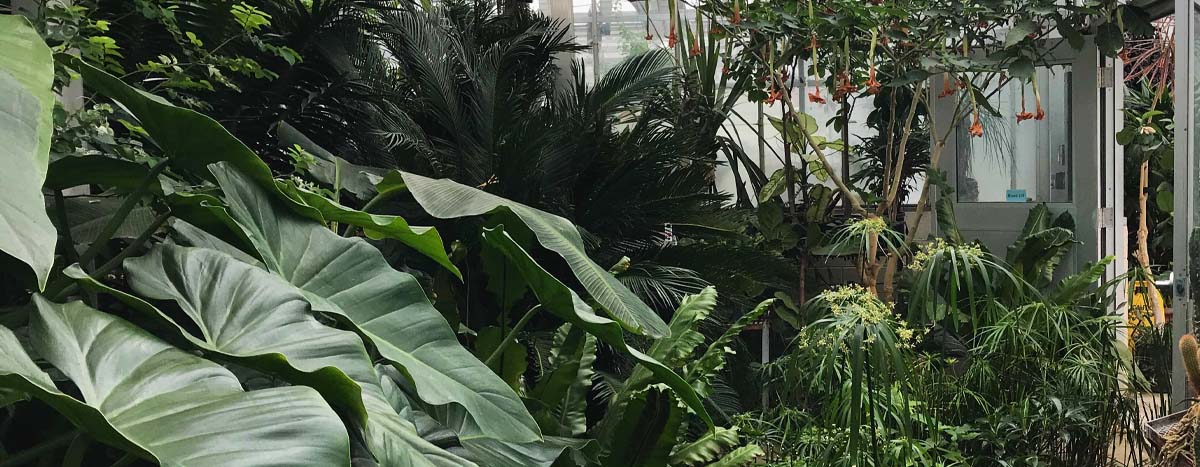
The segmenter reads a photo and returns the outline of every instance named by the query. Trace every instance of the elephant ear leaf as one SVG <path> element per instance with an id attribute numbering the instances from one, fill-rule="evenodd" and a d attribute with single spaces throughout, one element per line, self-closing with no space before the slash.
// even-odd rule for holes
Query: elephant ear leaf
<path id="1" fill-rule="evenodd" d="M 459 272 L 448 259 L 437 231 L 431 228 L 411 227 L 401 218 L 394 216 L 378 216 L 351 209 L 286 184 L 276 184 L 269 166 L 248 147 L 212 118 L 192 110 L 172 105 L 164 100 L 141 91 L 123 82 L 118 78 L 95 67 L 76 60 L 71 63 L 80 70 L 86 84 L 94 90 L 119 102 L 135 116 L 146 133 L 171 157 L 173 166 L 201 178 L 211 178 L 206 166 L 222 161 L 233 165 L 275 196 L 288 202 L 287 208 L 319 222 L 335 221 L 363 227 L 369 235 L 396 239 L 429 257 L 458 276 Z"/>
<path id="2" fill-rule="evenodd" d="M 50 50 L 23 16 L 16 15 L 0 15 L 0 65 L 0 149 L 0 160 L 5 168 L 0 173 L 0 242 L 0 250 L 29 266 L 35 275 L 39 291 L 44 287 L 53 264 L 57 234 L 46 212 L 41 191 L 46 176 L 49 157 L 50 138 L 53 131 L 52 114 L 55 102 L 53 90 L 53 62 Z"/>
<path id="3" fill-rule="evenodd" d="M 245 232 L 268 270 L 298 289 L 312 305 L 313 310 L 341 316 L 374 346 L 381 356 L 396 365 L 413 383 L 418 396 L 426 403 L 437 406 L 455 404 L 463 406 L 485 435 L 504 441 L 523 443 L 541 440 L 541 435 L 536 423 L 513 390 L 460 344 L 445 318 L 434 308 L 413 276 L 393 269 L 378 250 L 360 238 L 344 238 L 320 224 L 289 211 L 250 178 L 222 162 L 211 166 L 237 226 Z"/>
<path id="4" fill-rule="evenodd" d="M 610 313 L 612 317 L 630 332 L 657 338 L 669 335 L 669 330 L 661 318 L 606 269 L 597 264 L 587 255 L 582 238 L 574 224 L 567 219 L 446 179 L 432 179 L 409 173 L 402 173 L 403 180 L 419 204 L 432 216 L 444 219 L 477 216 L 504 209 L 512 213 L 534 233 L 541 246 L 561 256 L 591 297 Z"/>
<path id="5" fill-rule="evenodd" d="M 26 392 L 44 401 L 98 440 L 128 450 L 165 465 L 210 466 L 243 465 L 276 465 L 349 466 L 349 439 L 340 418 L 315 391 L 306 387 L 281 387 L 245 392 L 234 375 L 219 365 L 170 346 L 129 323 L 76 302 L 60 305 L 35 295 L 36 313 L 31 317 L 30 332 L 33 349 L 75 383 L 83 402 L 58 390 L 45 373 L 35 366 L 7 328 L 0 330 L 0 384 Z"/>
<path id="6" fill-rule="evenodd" d="M 103 285 L 88 276 L 76 265 L 68 268 L 66 274 L 78 280 L 84 287 L 109 294 L 157 321 L 163 321 L 182 338 L 198 348 L 290 382 L 315 388 L 330 403 L 346 411 L 361 429 L 366 446 L 379 461 L 387 465 L 406 465 L 428 467 L 438 465 L 469 465 L 464 461 L 448 464 L 430 463 L 434 459 L 455 457 L 420 439 L 415 427 L 392 409 L 383 392 L 367 351 L 358 335 L 322 325 L 310 312 L 305 298 L 293 287 L 271 273 L 214 250 L 160 244 L 145 256 L 124 261 L 130 285 L 140 295 L 153 299 L 174 301 L 189 322 L 185 327 L 146 301 Z M 197 329 L 195 335 L 185 329 Z"/>

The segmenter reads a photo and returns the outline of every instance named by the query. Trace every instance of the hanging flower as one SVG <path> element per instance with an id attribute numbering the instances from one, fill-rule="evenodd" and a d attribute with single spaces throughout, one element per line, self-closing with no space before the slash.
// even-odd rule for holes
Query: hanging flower
<path id="1" fill-rule="evenodd" d="M 776 102 L 782 100 L 782 92 L 773 85 L 767 98 L 764 102 L 765 105 L 771 106 Z"/>
<path id="2" fill-rule="evenodd" d="M 1149 135 L 1156 134 L 1157 132 L 1155 128 L 1151 126 L 1143 126 L 1139 128 L 1139 133 L 1143 135 Z"/>
<path id="3" fill-rule="evenodd" d="M 1040 93 L 1037 83 L 1036 77 L 1034 77 L 1032 81 L 1033 89 L 1034 90 L 1036 107 L 1035 112 L 1034 119 L 1040 121 L 1045 119 L 1046 113 L 1042 105 Z"/>
<path id="4" fill-rule="evenodd" d="M 645 24 L 645 40 L 652 41 L 654 37 L 651 31 L 651 23 L 650 10 L 649 12 L 651 2 L 647 1 L 645 4 Z"/>
<path id="5" fill-rule="evenodd" d="M 1122 48 L 1120 52 L 1118 53 L 1118 57 L 1123 63 L 1127 63 L 1130 61 L 1130 57 L 1128 52 L 1128 48 Z"/>
<path id="6" fill-rule="evenodd" d="M 969 134 L 973 137 L 983 137 L 983 129 L 979 115 L 978 109 L 974 113 L 974 117 L 973 122 L 969 129 Z"/>
<path id="7" fill-rule="evenodd" d="M 938 98 L 944 98 L 954 94 L 956 92 L 955 88 L 952 88 L 950 84 L 951 81 L 949 73 L 943 73 L 943 87 L 941 91 L 938 95 Z"/>
<path id="8" fill-rule="evenodd" d="M 810 48 L 812 56 L 812 66 L 814 77 L 817 77 L 818 64 L 817 57 L 817 52 L 818 44 L 815 32 L 810 37 Z M 808 94 L 808 100 L 813 103 L 819 103 L 823 104 L 827 101 L 820 95 L 820 85 L 818 84 L 814 86 L 814 91 Z M 811 13 L 811 0 L 810 2 L 810 15 Z"/>
<path id="9" fill-rule="evenodd" d="M 1021 111 L 1016 114 L 1016 120 L 1018 124 L 1026 120 L 1034 119 L 1034 114 L 1026 110 L 1025 88 L 1023 83 L 1022 85 L 1021 92 Z"/>
<path id="10" fill-rule="evenodd" d="M 691 48 L 688 54 L 693 57 L 700 55 L 702 52 L 699 39 L 695 39 Z"/>
<path id="11" fill-rule="evenodd" d="M 820 91 L 820 86 L 814 86 L 814 91 L 808 94 L 808 100 L 813 103 L 824 104 L 826 103 L 826 100 L 821 96 Z"/>
<path id="12" fill-rule="evenodd" d="M 867 93 L 874 95 L 879 93 L 881 89 L 881 84 L 876 78 L 876 71 L 872 65 L 872 67 L 869 72 L 869 78 L 867 83 Z"/>
<path id="13" fill-rule="evenodd" d="M 731 23 L 736 25 L 741 23 L 740 0 L 734 0 L 732 8 L 732 12 Z"/>
<path id="14" fill-rule="evenodd" d="M 881 83 L 876 78 L 875 48 L 878 40 L 878 29 L 872 31 L 872 35 L 869 52 L 870 65 L 867 86 L 867 92 L 872 95 L 878 94 L 881 89 Z"/>
<path id="15" fill-rule="evenodd" d="M 851 81 L 846 71 L 841 71 L 837 77 L 837 86 L 834 93 L 834 101 L 841 101 L 858 90 L 858 86 Z"/>
<path id="16" fill-rule="evenodd" d="M 678 41 L 677 31 L 678 13 L 678 5 L 673 1 L 669 1 L 668 4 L 670 9 L 669 20 L 669 24 L 668 47 L 673 49 L 676 45 Z"/>
<path id="17" fill-rule="evenodd" d="M 731 71 L 728 65 L 722 65 L 722 75 L 729 75 Z"/>

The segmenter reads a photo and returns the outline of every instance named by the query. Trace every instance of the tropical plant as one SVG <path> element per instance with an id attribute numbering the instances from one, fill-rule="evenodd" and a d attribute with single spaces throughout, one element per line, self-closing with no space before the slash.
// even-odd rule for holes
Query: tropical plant
<path id="1" fill-rule="evenodd" d="M 505 336 L 486 360 L 472 355 L 413 275 L 393 268 L 379 246 L 339 234 L 339 224 L 353 226 L 383 246 L 393 241 L 454 277 L 465 275 L 451 260 L 436 229 L 410 226 L 399 216 L 367 214 L 321 196 L 312 184 L 299 179 L 276 179 L 264 161 L 212 119 L 136 89 L 80 60 L 62 56 L 60 64 L 81 76 L 86 87 L 120 105 L 134 137 L 143 139 L 151 167 L 104 153 L 46 163 L 51 129 L 36 96 L 53 103 L 51 51 L 20 17 L 0 16 L 5 25 L 0 41 L 30 51 L 0 60 L 5 93 L 15 104 L 2 134 L 18 143 L 6 158 L 13 166 L 12 201 L 36 196 L 41 172 L 52 188 L 62 243 L 55 244 L 56 235 L 7 237 L 0 247 L 25 266 L 0 270 L 9 279 L 33 272 L 26 290 L 6 297 L 0 340 L 8 365 L 0 369 L 5 402 L 36 397 L 46 405 L 14 404 L 8 415 L 19 422 L 35 415 L 50 421 L 29 429 L 29 438 L 3 442 L 22 459 L 58 459 L 65 438 L 67 461 L 87 464 L 141 458 L 171 465 L 345 465 L 366 461 L 387 465 L 551 465 L 564 451 L 583 452 L 590 443 L 583 431 L 541 429 L 548 417 L 533 415 L 494 364 L 514 336 Z M 698 361 L 705 365 L 690 378 L 623 343 L 626 336 L 663 334 L 667 328 L 658 316 L 583 252 L 579 232 L 565 219 L 492 196 L 524 223 L 512 224 L 546 235 L 541 244 L 568 259 L 594 306 L 536 264 L 500 227 L 484 233 L 487 240 L 517 269 L 547 310 L 587 335 L 630 354 L 647 373 L 644 384 L 664 383 L 700 421 L 700 440 L 720 435 L 697 394 L 722 364 L 728 335 Z M 84 244 L 72 238 L 82 224 L 72 221 L 62 189 L 89 184 L 116 201 Z M 423 203 L 438 199 L 421 185 L 471 191 L 462 186 L 396 172 L 372 187 L 378 194 L 394 190 L 392 180 L 404 180 Z M 37 198 L 31 206 L 13 203 L 0 212 L 6 226 L 25 228 L 18 222 L 50 222 Z M 138 209 L 148 210 L 154 219 L 131 236 L 118 235 Z M 545 406 L 568 406 L 580 396 L 546 391 Z M 706 443 L 699 454 L 683 455 L 683 464 L 716 459 L 719 451 Z M 750 460 L 752 449 L 731 451 L 725 466 Z M 580 388 L 577 371 L 566 386 Z M 88 449 L 94 439 L 107 447 Z"/>
<path id="2" fill-rule="evenodd" d="M 928 146 L 927 164 L 935 166 L 949 139 L 963 126 L 972 137 L 984 135 L 983 115 L 998 115 L 986 99 L 998 86 L 1014 80 L 1031 87 L 1038 96 L 1035 66 L 1045 60 L 1042 39 L 1055 30 L 1075 49 L 1084 45 L 1083 29 L 1094 25 L 1098 44 L 1105 55 L 1115 56 L 1123 43 L 1123 30 L 1142 32 L 1149 23 L 1139 9 L 1110 0 L 1069 7 L 1045 0 L 985 4 L 932 1 L 877 2 L 845 1 L 769 2 L 733 2 L 705 2 L 700 6 L 715 27 L 735 45 L 727 55 L 732 78 L 750 77 L 748 95 L 767 104 L 782 103 L 784 115 L 780 123 L 787 151 L 794 140 L 805 160 L 812 160 L 839 193 L 844 205 L 858 218 L 883 217 L 887 225 L 897 225 L 902 188 L 912 178 L 909 147 Z M 815 86 L 807 95 L 813 103 L 825 103 L 824 89 L 842 109 L 832 121 L 834 131 L 846 128 L 855 105 L 877 104 L 882 99 L 860 99 L 871 95 L 884 96 L 878 123 L 885 141 L 871 157 L 879 159 L 883 170 L 877 183 L 863 177 L 879 190 L 864 196 L 830 164 L 830 155 L 846 146 L 831 148 L 791 100 L 797 76 L 811 76 Z M 861 285 L 873 289 L 883 273 L 881 296 L 891 300 L 901 254 L 892 253 L 861 258 Z M 952 98 L 950 114 L 929 111 L 932 95 L 940 85 L 939 99 Z M 915 211 L 918 223 L 930 196 L 927 178 Z M 1024 112 L 1017 118 L 1043 120 L 1046 115 L 1037 97 L 1037 112 Z M 797 168 L 788 157 L 783 173 L 790 174 Z M 906 241 L 913 242 L 916 229 L 906 229 Z M 935 130 L 940 133 L 914 138 L 918 134 Z M 1103 20 L 1119 16 L 1126 22 Z M 940 125 L 936 118 L 949 118 Z"/>

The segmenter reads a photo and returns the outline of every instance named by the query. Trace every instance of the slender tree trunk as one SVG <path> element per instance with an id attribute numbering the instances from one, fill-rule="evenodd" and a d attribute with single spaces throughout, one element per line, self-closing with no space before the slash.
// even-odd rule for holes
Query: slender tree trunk
<path id="1" fill-rule="evenodd" d="M 1147 283 L 1147 298 L 1151 306 L 1154 324 L 1163 324 L 1165 320 L 1165 313 L 1161 297 L 1154 288 L 1151 266 L 1148 249 L 1149 228 L 1147 218 L 1149 171 L 1149 159 L 1141 164 L 1138 192 L 1139 214 L 1137 236 L 1137 248 L 1135 256 L 1145 275 L 1144 279 Z"/>
<path id="2" fill-rule="evenodd" d="M 878 297 L 879 293 L 877 288 L 880 265 L 880 258 L 878 254 L 879 244 L 879 233 L 875 232 L 868 233 L 867 243 L 860 270 L 861 274 L 861 285 L 874 295 Z M 867 219 L 877 219 L 878 215 L 869 214 Z"/>

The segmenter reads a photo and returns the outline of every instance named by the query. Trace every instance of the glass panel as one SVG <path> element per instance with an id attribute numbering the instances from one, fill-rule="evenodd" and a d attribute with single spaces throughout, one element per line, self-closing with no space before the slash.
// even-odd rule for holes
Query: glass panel
<path id="1" fill-rule="evenodd" d="M 1197 224 L 1197 219 L 1200 219 L 1200 183 L 1197 177 L 1200 173 L 1200 164 L 1195 161 L 1195 150 L 1200 147 L 1200 132 L 1195 131 L 1194 126 L 1200 119 L 1200 82 L 1195 79 L 1200 75 L 1200 27 L 1200 11 L 1193 1 L 1191 24 L 1188 29 L 1192 35 L 1190 46 L 1190 76 L 1177 82 L 1182 84 L 1191 82 L 1192 89 L 1190 94 L 1181 88 L 1178 92 L 1185 96 L 1190 96 L 1192 100 L 1191 106 L 1192 120 L 1188 125 L 1193 140 L 1184 153 L 1191 160 L 1188 166 L 1192 171 L 1192 182 L 1188 184 L 1190 188 L 1189 205 L 1191 212 L 1188 224 L 1190 231 L 1186 248 L 1187 262 L 1183 269 L 1183 275 L 1175 280 L 1188 279 L 1187 292 L 1191 301 L 1193 325 L 1191 329 L 1197 329 L 1195 322 L 1200 320 L 1200 313 L 1196 313 L 1195 308 L 1200 302 L 1200 286 L 1197 282 L 1200 270 L 1200 228 Z"/>
<path id="2" fill-rule="evenodd" d="M 984 130 L 983 137 L 971 137 L 967 132 L 973 116 L 960 126 L 957 141 L 957 193 L 959 202 L 1041 202 L 1064 203 L 1072 201 L 1071 132 L 1071 70 L 1069 65 L 1055 65 L 1036 69 L 1043 106 L 1047 115 L 1044 120 L 1030 120 L 1017 124 L 1016 115 L 1023 110 L 1035 112 L 1035 98 L 1032 89 L 1014 80 L 995 92 L 990 92 L 989 104 L 1001 114 L 997 117 L 982 111 L 980 116 Z"/>

